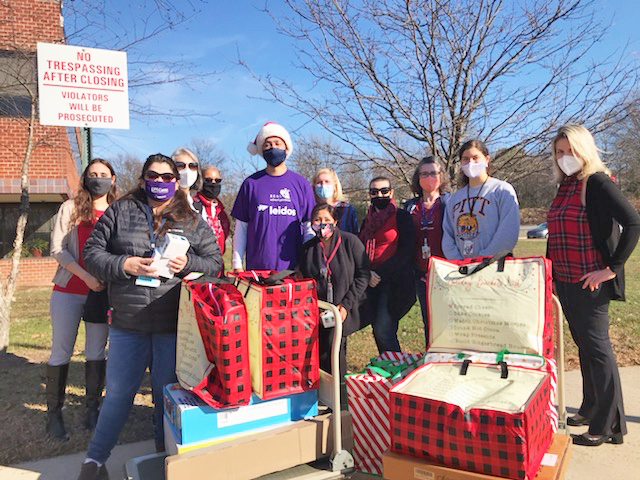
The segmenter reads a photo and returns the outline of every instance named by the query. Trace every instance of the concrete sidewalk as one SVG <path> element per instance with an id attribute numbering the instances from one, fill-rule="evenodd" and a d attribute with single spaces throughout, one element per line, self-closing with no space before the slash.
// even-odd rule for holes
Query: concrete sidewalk
<path id="1" fill-rule="evenodd" d="M 628 432 L 623 445 L 604 444 L 598 447 L 588 447 L 574 446 L 567 474 L 564 480 L 577 480 L 609 478 L 614 479 L 624 479 L 639 478 L 640 466 L 640 394 L 640 366 L 620 368 L 627 419 Z M 85 456 L 81 453 L 21 464 L 13 467 L 0 467 L 0 480 L 75 480 L 78 474 L 80 465 Z M 111 480 L 119 480 L 124 478 L 124 465 L 128 459 L 153 452 L 154 448 L 153 440 L 131 444 L 121 445 L 115 448 L 107 464 Z M 566 401 L 570 415 L 576 412 L 581 400 L 581 377 L 578 370 L 565 373 L 565 389 Z M 574 427 L 571 433 L 582 433 L 587 427 Z"/>

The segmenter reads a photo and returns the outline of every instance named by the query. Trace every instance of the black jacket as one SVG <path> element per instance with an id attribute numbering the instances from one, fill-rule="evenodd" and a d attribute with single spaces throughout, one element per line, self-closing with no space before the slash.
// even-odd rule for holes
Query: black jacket
<path id="1" fill-rule="evenodd" d="M 388 309 L 393 321 L 397 322 L 405 316 L 416 301 L 414 264 L 415 248 L 415 229 L 410 214 L 398 207 L 396 214 L 396 218 L 398 233 L 398 241 L 396 253 L 382 264 L 371 269 L 381 276 L 380 284 L 374 288 L 368 287 L 367 296 L 374 296 L 378 287 L 387 283 L 391 283 Z M 362 317 L 368 319 L 373 318 L 374 314 L 371 307 L 370 302 L 366 302 L 361 313 Z"/>
<path id="2" fill-rule="evenodd" d="M 599 172 L 590 176 L 587 181 L 586 192 L 586 211 L 592 238 L 595 246 L 601 253 L 604 263 L 616 274 L 615 278 L 607 282 L 611 300 L 625 300 L 624 264 L 634 250 L 640 235 L 640 215 L 626 199 L 618 188 L 605 173 Z"/>
<path id="3" fill-rule="evenodd" d="M 150 232 L 145 210 L 145 204 L 134 198 L 129 197 L 116 202 L 109 207 L 97 223 L 85 245 L 83 252 L 84 263 L 90 273 L 108 284 L 109 299 L 111 310 L 111 322 L 114 327 L 145 332 L 176 332 L 181 277 L 191 272 L 200 272 L 214 276 L 219 272 L 222 266 L 222 260 L 217 242 L 208 225 L 199 217 L 188 223 L 171 225 L 169 231 L 185 236 L 189 241 L 188 262 L 184 270 L 171 279 L 162 279 L 161 285 L 157 288 L 135 285 L 136 277 L 128 275 L 123 268 L 125 259 L 131 256 L 146 257 L 151 248 Z M 163 236 L 156 241 L 159 246 L 163 243 Z"/>
<path id="4" fill-rule="evenodd" d="M 343 325 L 343 336 L 346 336 L 360 329 L 360 319 L 359 308 L 365 297 L 365 293 L 370 277 L 369 262 L 363 245 L 358 237 L 350 233 L 336 230 L 326 253 L 328 258 L 335 247 L 338 237 L 343 238 L 335 256 L 330 263 L 335 305 L 342 305 L 349 313 Z M 318 296 L 322 300 L 327 300 L 327 282 L 319 270 L 325 265 L 320 239 L 314 238 L 303 245 L 298 267 L 304 277 L 316 279 Z"/>

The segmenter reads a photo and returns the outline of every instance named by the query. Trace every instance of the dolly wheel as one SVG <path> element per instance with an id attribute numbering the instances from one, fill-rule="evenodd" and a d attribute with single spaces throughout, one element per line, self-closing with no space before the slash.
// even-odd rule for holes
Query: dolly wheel
<path id="1" fill-rule="evenodd" d="M 332 459 L 331 458 L 332 471 L 342 471 L 352 469 L 354 468 L 354 461 L 353 457 L 350 452 L 344 450 L 335 453 Z"/>

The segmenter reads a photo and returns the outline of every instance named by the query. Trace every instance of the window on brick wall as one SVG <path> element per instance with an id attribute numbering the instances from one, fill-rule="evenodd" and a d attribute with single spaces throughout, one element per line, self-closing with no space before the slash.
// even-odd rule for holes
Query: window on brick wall
<path id="1" fill-rule="evenodd" d="M 14 51 L 0 51 L 0 117 L 29 117 L 31 109 L 32 96 L 31 91 L 35 97 L 37 89 L 36 62 L 36 57 L 35 53 Z"/>

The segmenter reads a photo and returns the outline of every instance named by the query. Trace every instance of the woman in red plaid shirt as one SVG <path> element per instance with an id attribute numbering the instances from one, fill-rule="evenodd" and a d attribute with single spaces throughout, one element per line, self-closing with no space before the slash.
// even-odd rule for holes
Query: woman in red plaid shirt
<path id="1" fill-rule="evenodd" d="M 610 178 L 610 173 L 599 157 L 599 152 L 592 135 L 586 128 L 578 125 L 566 125 L 559 130 L 552 143 L 556 179 L 560 185 L 548 213 L 548 257 L 552 260 L 555 287 L 574 340 L 578 347 L 583 383 L 583 401 L 577 414 L 568 418 L 567 423 L 572 426 L 589 425 L 589 431 L 579 435 L 573 435 L 573 444 L 595 446 L 605 443 L 621 444 L 627 431 L 618 369 L 608 334 L 608 309 L 610 300 L 624 300 L 624 264 L 633 251 L 640 235 L 640 217 Z"/>

